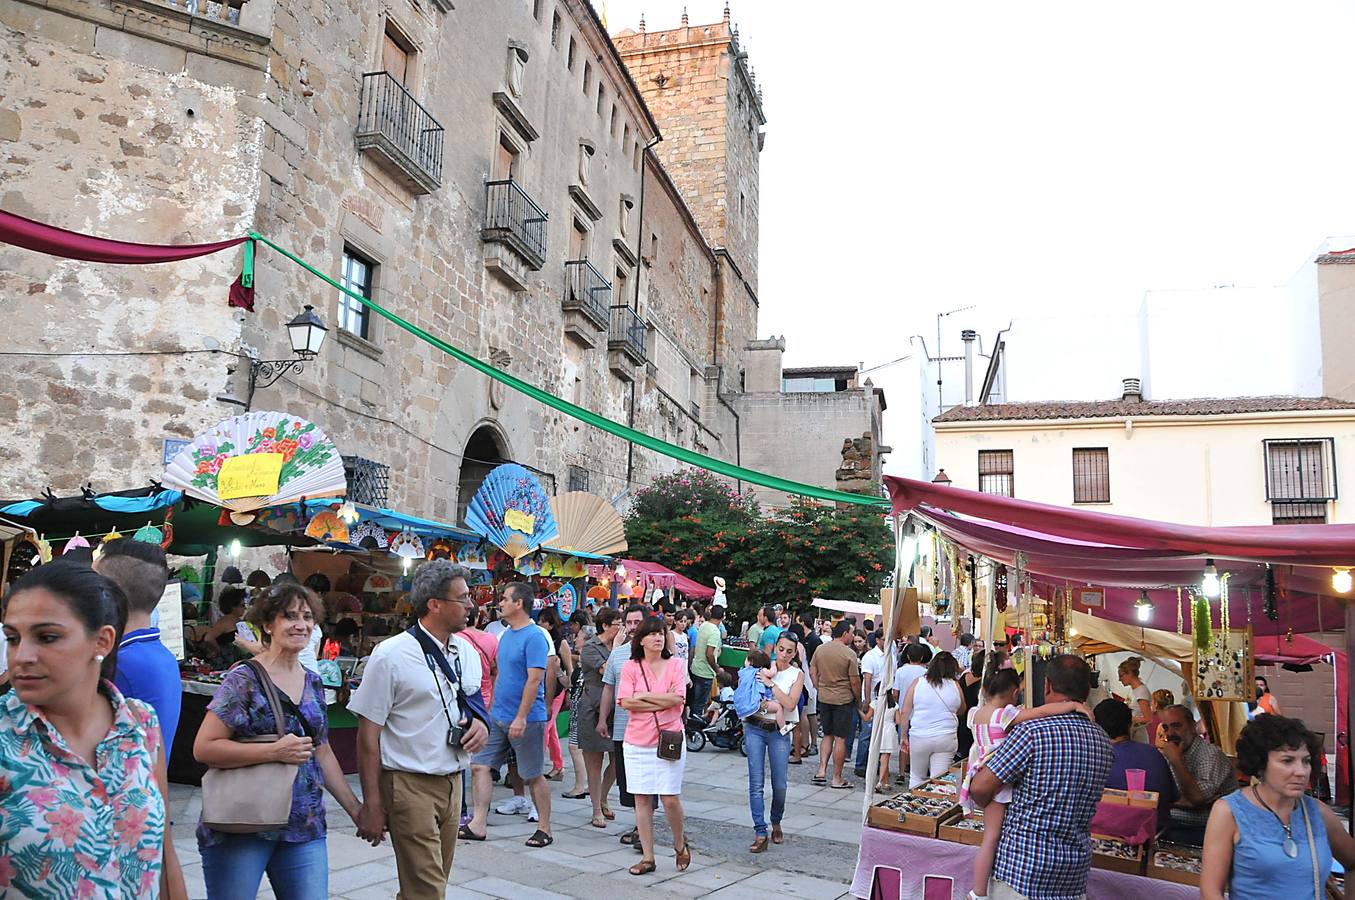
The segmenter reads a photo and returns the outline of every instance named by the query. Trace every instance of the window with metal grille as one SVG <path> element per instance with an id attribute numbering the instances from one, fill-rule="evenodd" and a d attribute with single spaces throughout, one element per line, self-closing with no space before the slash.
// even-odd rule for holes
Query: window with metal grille
<path id="1" fill-rule="evenodd" d="M 375 264 L 357 254 L 349 248 L 345 248 L 342 259 L 342 268 L 340 282 L 344 287 L 371 300 Z M 339 296 L 339 325 L 342 329 L 363 339 L 370 339 L 370 314 L 368 308 L 347 294 L 341 292 Z"/>
<path id="2" fill-rule="evenodd" d="M 978 466 L 979 488 L 980 492 L 1010 497 L 1014 496 L 1014 453 L 1010 450 L 980 450 L 978 454 Z"/>
<path id="3" fill-rule="evenodd" d="M 1073 450 L 1073 498 L 1075 503 L 1110 503 L 1108 448 L 1080 448 Z"/>
<path id="4" fill-rule="evenodd" d="M 381 508 L 386 508 L 389 482 L 389 467 L 357 456 L 343 456 L 347 486 L 347 499 L 355 503 Z"/>
<path id="5" fill-rule="evenodd" d="M 1273 502 L 1317 501 L 1324 502 L 1337 499 L 1337 488 L 1333 438 L 1303 438 L 1305 439 L 1264 440 L 1267 500 Z"/>
<path id="6" fill-rule="evenodd" d="M 581 466 L 571 465 L 568 468 L 568 491 L 589 491 L 589 472 Z"/>
<path id="7" fill-rule="evenodd" d="M 1312 524 L 1327 524 L 1327 502 L 1306 503 L 1277 501 L 1272 503 L 1272 524 L 1281 525 Z"/>

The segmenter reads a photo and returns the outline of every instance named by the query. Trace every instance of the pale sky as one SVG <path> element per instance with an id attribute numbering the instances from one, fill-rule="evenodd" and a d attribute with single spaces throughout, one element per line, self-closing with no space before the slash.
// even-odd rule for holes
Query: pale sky
<path id="1" fill-rule="evenodd" d="M 907 335 L 921 332 L 934 345 L 937 313 L 974 303 L 980 308 L 944 325 L 943 352 L 958 353 L 960 327 L 978 327 L 987 339 L 1013 316 L 1034 312 L 1136 307 L 1146 289 L 1285 283 L 1327 235 L 1355 234 L 1355 113 L 1346 107 L 1355 69 L 1353 0 L 1151 0 L 1130 4 L 1074 0 L 973 0 L 969 2 L 738 0 L 730 5 L 765 97 L 767 143 L 761 159 L 760 334 L 787 336 L 787 364 L 884 362 L 906 353 Z M 609 28 L 636 27 L 642 11 L 651 30 L 676 27 L 686 5 L 692 26 L 720 20 L 724 0 L 607 0 Z M 888 370 L 873 377 L 889 391 Z"/>

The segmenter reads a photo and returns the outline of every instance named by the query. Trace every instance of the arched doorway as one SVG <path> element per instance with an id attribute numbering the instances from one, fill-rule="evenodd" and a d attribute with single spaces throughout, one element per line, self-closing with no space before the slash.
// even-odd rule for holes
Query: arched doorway
<path id="1" fill-rule="evenodd" d="M 459 475 L 456 524 L 464 527 L 466 511 L 472 498 L 489 472 L 500 464 L 510 461 L 509 448 L 501 432 L 493 424 L 483 424 L 475 429 L 468 440 L 464 451 Z"/>

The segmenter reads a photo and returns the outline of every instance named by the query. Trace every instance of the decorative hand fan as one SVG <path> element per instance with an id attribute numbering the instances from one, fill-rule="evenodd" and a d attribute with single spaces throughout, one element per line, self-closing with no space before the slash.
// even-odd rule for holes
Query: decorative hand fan
<path id="1" fill-rule="evenodd" d="M 291 506 L 284 507 L 273 507 L 265 509 L 259 512 L 254 524 L 261 525 L 277 532 L 286 533 L 295 533 L 299 528 L 299 522 L 295 508 Z"/>
<path id="2" fill-rule="evenodd" d="M 305 534 L 317 540 L 347 543 L 350 536 L 348 527 L 340 518 L 337 512 L 331 509 L 322 511 L 313 516 L 306 529 Z"/>
<path id="3" fill-rule="evenodd" d="M 557 496 L 550 502 L 560 532 L 551 545 L 566 550 L 604 555 L 610 555 L 622 552 L 628 548 L 623 521 L 614 508 L 603 498 L 585 491 L 571 491 Z"/>
<path id="4" fill-rule="evenodd" d="M 453 543 L 446 539 L 438 539 L 428 547 L 426 555 L 426 560 L 445 559 L 451 560 L 455 554 Z"/>
<path id="5" fill-rule="evenodd" d="M 73 537 L 67 541 L 63 550 L 63 555 L 75 550 L 90 548 L 90 543 L 84 538 L 77 531 Z"/>
<path id="6" fill-rule="evenodd" d="M 417 534 L 407 530 L 402 530 L 391 537 L 388 544 L 388 550 L 391 554 L 407 558 L 416 558 L 424 555 L 425 549 L 423 542 Z"/>
<path id="7" fill-rule="evenodd" d="M 468 527 L 508 553 L 514 559 L 520 559 L 557 535 L 558 531 L 548 498 L 536 477 L 520 465 L 508 463 L 491 470 L 471 501 L 465 517 Z"/>
<path id="8" fill-rule="evenodd" d="M 162 531 L 151 524 L 148 523 L 133 534 L 132 540 L 140 542 L 159 545 L 165 536 Z"/>
<path id="9" fill-rule="evenodd" d="M 374 521 L 370 520 L 358 523 L 349 530 L 349 540 L 352 544 L 368 549 L 386 549 L 388 545 L 387 535 L 383 528 Z"/>
<path id="10" fill-rule="evenodd" d="M 475 569 L 487 569 L 486 555 L 484 549 L 480 543 L 465 542 L 459 545 L 456 551 L 456 561 L 463 566 Z"/>
<path id="11" fill-rule="evenodd" d="M 107 543 L 116 540 L 122 539 L 123 535 L 115 528 L 102 538 L 101 543 Z"/>
<path id="12" fill-rule="evenodd" d="M 376 594 L 389 593 L 393 590 L 393 582 L 391 578 L 383 573 L 377 572 L 368 577 L 363 587 L 363 592 Z"/>
<path id="13" fill-rule="evenodd" d="M 555 594 L 558 613 L 562 619 L 567 620 L 572 616 L 578 607 L 578 592 L 572 584 L 564 584 Z"/>
<path id="14" fill-rule="evenodd" d="M 343 462 L 337 448 L 315 424 L 283 413 L 263 411 L 248 413 L 222 421 L 189 444 L 172 459 L 161 481 L 165 486 L 228 509 L 237 524 L 248 524 L 257 509 L 301 499 L 344 495 L 347 488 Z"/>

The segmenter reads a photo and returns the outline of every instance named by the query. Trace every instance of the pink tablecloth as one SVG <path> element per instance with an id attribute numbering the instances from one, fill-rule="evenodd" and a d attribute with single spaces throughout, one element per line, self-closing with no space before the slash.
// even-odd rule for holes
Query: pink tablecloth
<path id="1" fill-rule="evenodd" d="M 1090 827 L 1093 834 L 1119 837 L 1132 845 L 1138 845 L 1146 843 L 1152 839 L 1156 832 L 1158 823 L 1158 811 L 1156 807 L 1146 808 L 1117 805 L 1101 802 L 1098 806 Z"/>
<path id="2" fill-rule="evenodd" d="M 951 876 L 954 880 L 954 898 L 965 898 L 972 885 L 972 866 L 978 847 L 868 827 L 863 828 L 857 867 L 851 889 L 853 895 L 862 899 L 869 896 L 874 865 L 889 865 L 901 869 L 903 874 L 903 900 L 920 900 L 922 878 L 927 874 Z M 1088 883 L 1088 900 L 1124 900 L 1128 898 L 1151 898 L 1155 900 L 1198 900 L 1200 889 L 1169 882 L 1092 868 Z"/>

